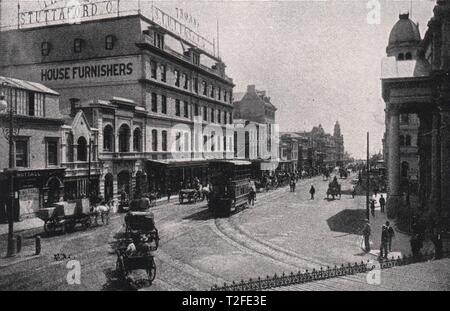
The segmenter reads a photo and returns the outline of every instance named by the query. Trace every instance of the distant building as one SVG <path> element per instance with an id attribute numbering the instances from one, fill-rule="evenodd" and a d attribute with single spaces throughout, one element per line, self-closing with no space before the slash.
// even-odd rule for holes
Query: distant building
<path id="1" fill-rule="evenodd" d="M 233 104 L 234 108 L 233 113 L 233 117 L 235 130 L 234 143 L 234 157 L 250 160 L 254 163 L 255 170 L 262 171 L 274 171 L 277 167 L 279 158 L 278 151 L 278 128 L 275 122 L 275 114 L 277 109 L 272 103 L 270 97 L 266 96 L 266 92 L 257 90 L 255 85 L 248 85 L 246 93 L 235 93 Z"/>

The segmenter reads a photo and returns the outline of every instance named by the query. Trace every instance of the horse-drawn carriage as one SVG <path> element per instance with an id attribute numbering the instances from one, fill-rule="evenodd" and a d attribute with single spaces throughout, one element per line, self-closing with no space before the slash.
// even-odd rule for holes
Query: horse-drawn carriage
<path id="1" fill-rule="evenodd" d="M 337 181 L 336 176 L 335 179 L 331 182 L 330 182 L 326 193 L 327 195 L 327 200 L 331 194 L 332 197 L 332 201 L 333 200 L 337 197 L 341 198 L 341 186 Z"/>
<path id="2" fill-rule="evenodd" d="M 129 211 L 125 216 L 125 231 L 128 238 L 135 238 L 145 236 L 149 241 L 154 243 L 157 250 L 159 243 L 159 236 L 158 231 L 155 225 L 153 213 L 149 211 L 145 211 L 141 212 L 137 211 Z"/>
<path id="3" fill-rule="evenodd" d="M 122 280 L 126 280 L 128 275 L 135 270 L 145 270 L 147 274 L 148 280 L 151 285 L 156 276 L 156 265 L 154 260 L 154 256 L 151 250 L 147 252 L 148 251 L 141 251 L 137 250 L 133 253 L 129 254 L 125 248 L 120 248 L 117 252 L 116 270 L 119 276 Z"/>
<path id="4" fill-rule="evenodd" d="M 200 191 L 195 189 L 181 189 L 179 192 L 179 200 L 180 204 L 182 204 L 186 201 L 189 203 L 196 203 L 197 201 L 202 199 L 202 196 Z"/>
<path id="5" fill-rule="evenodd" d="M 60 231 L 62 234 L 74 231 L 77 226 L 87 230 L 93 223 L 98 224 L 97 220 L 100 215 L 103 224 L 109 224 L 109 218 L 110 206 L 90 206 L 89 199 L 85 199 L 79 199 L 72 202 L 59 202 L 55 203 L 50 207 L 40 209 L 37 213 L 37 217 L 44 221 L 44 232 L 47 234 L 53 233 Z"/>
<path id="6" fill-rule="evenodd" d="M 230 216 L 232 212 L 237 212 L 247 207 L 248 207 L 251 189 L 249 181 L 252 163 L 247 161 L 233 161 L 218 160 L 209 162 L 209 178 L 212 187 L 208 204 L 209 209 L 213 212 L 215 217 L 226 217 Z"/>

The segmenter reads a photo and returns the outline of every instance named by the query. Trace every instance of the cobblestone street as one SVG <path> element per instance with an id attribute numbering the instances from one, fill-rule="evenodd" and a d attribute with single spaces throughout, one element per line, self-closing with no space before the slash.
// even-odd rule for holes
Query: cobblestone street
<path id="1" fill-rule="evenodd" d="M 255 206 L 225 219 L 213 219 L 206 206 L 206 202 L 180 205 L 176 200 L 154 208 L 156 223 L 161 236 L 160 246 L 156 254 L 157 275 L 153 285 L 144 290 L 208 290 L 212 285 L 287 272 L 330 266 L 376 259 L 376 251 L 365 255 L 360 246 L 359 229 L 365 214 L 365 197 L 352 198 L 345 193 L 340 200 L 330 201 L 323 198 L 328 182 L 316 178 L 300 181 L 295 193 L 290 193 L 288 187 L 258 194 Z M 123 231 L 123 216 L 116 215 L 108 226 L 102 226 L 61 236 L 43 238 L 43 253 L 37 257 L 32 256 L 33 248 L 33 235 L 39 233 L 41 228 L 24 233 L 25 246 L 22 256 L 9 261 L 2 258 L 0 262 L 0 289 L 85 290 L 111 290 L 122 289 L 115 274 L 116 257 L 111 247 L 117 233 Z M 54 261 L 55 250 L 79 260 L 81 265 L 81 285 L 67 285 L 67 261 Z M 297 289 L 305 289 L 323 286 L 327 289 L 342 289 L 351 288 L 364 281 L 364 276 L 353 276 L 320 283 L 325 285 L 303 285 Z M 409 241 L 407 236 L 397 232 L 392 255 L 409 254 Z M 371 222 L 373 229 L 373 249 L 377 250 L 381 224 L 386 220 L 377 210 L 376 217 Z M 312 182 L 317 189 L 316 200 L 309 200 L 308 190 Z M 350 179 L 342 181 L 344 193 L 350 186 Z M 446 278 L 439 278 L 436 286 L 448 287 L 448 283 L 438 283 Z M 1 236 L 2 249 L 5 244 L 5 236 Z M 403 271 L 410 267 L 402 267 Z"/>

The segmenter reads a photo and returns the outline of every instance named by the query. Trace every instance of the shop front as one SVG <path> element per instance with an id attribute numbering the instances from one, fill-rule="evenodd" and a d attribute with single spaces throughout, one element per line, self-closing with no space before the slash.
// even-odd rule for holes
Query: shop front
<path id="1" fill-rule="evenodd" d="M 14 216 L 14 220 L 18 221 L 22 218 L 32 218 L 39 209 L 50 205 L 63 199 L 64 193 L 64 186 L 63 181 L 65 173 L 65 168 L 57 168 L 53 169 L 23 170 L 13 172 L 14 184 L 14 205 L 13 210 Z M 9 191 L 2 191 L 0 195 L 0 222 L 6 222 L 9 201 Z M 3 171 L 0 175 L 0 189 L 9 189 L 9 174 Z"/>

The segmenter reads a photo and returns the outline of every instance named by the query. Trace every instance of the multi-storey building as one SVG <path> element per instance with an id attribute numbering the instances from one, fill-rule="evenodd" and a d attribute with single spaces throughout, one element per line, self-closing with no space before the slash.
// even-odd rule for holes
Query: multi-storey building
<path id="1" fill-rule="evenodd" d="M 59 110 L 59 94 L 53 90 L 48 88 L 42 84 L 0 76 L 0 93 L 6 102 L 7 108 L 0 112 L 0 126 L 5 129 L 9 129 L 10 118 L 7 110 L 13 108 L 13 160 L 14 167 L 13 171 L 15 199 L 15 219 L 22 217 L 32 217 L 36 211 L 62 199 L 71 200 L 89 196 L 98 193 L 99 178 L 101 173 L 97 155 L 98 130 L 90 127 L 82 111 L 71 116 L 61 114 Z M 5 168 L 9 167 L 9 141 L 7 135 L 0 137 L 0 167 Z M 8 190 L 0 193 L 0 221 L 6 220 L 6 207 L 8 203 Z M 0 174 L 0 187 L 5 190 L 9 189 L 9 171 L 5 171 Z"/>
<path id="2" fill-rule="evenodd" d="M 278 128 L 275 123 L 275 113 L 277 109 L 272 103 L 270 97 L 266 96 L 266 92 L 257 90 L 255 85 L 248 85 L 246 93 L 235 93 L 233 117 L 236 131 L 234 141 L 235 157 L 250 160 L 254 163 L 255 170 L 264 171 L 272 171 L 276 169 L 279 160 L 278 151 Z"/>
<path id="3" fill-rule="evenodd" d="M 0 73 L 43 83 L 61 93 L 60 109 L 67 114 L 74 109 L 83 109 L 90 127 L 98 129 L 99 160 L 104 164 L 100 180 L 100 192 L 109 198 L 123 189 L 131 195 L 136 191 L 159 190 L 164 193 L 168 185 L 175 189 L 195 175 L 205 182 L 206 176 L 206 158 L 233 157 L 232 114 L 233 82 L 225 73 L 225 65 L 222 60 L 195 46 L 170 30 L 166 30 L 150 19 L 139 13 L 125 16 L 86 21 L 76 24 L 61 24 L 2 32 L 2 43 L 0 47 Z"/>

